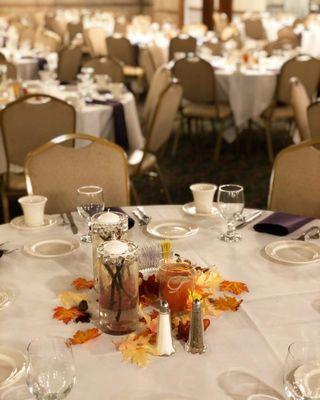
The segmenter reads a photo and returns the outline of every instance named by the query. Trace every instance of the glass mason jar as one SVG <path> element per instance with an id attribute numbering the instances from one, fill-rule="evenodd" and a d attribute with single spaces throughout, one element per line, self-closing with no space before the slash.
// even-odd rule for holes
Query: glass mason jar
<path id="1" fill-rule="evenodd" d="M 99 262 L 99 319 L 100 329 L 106 333 L 115 334 L 124 334 L 132 332 L 136 329 L 138 321 L 139 283 L 138 247 L 135 243 L 124 240 L 113 240 L 99 245 L 97 251 Z"/>
<path id="2" fill-rule="evenodd" d="M 106 241 L 114 240 L 118 240 L 122 238 L 128 229 L 128 218 L 127 214 L 122 213 L 118 212 L 101 212 L 95 214 L 92 218 L 91 226 L 92 238 L 92 252 L 93 272 L 94 284 L 97 291 L 98 289 L 98 267 L 99 261 L 97 257 L 97 249 L 99 245 Z"/>

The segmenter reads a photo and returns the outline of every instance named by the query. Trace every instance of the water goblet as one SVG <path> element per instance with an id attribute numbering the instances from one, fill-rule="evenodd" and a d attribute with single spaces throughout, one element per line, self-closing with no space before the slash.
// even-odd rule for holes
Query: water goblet
<path id="1" fill-rule="evenodd" d="M 74 385 L 75 381 L 75 369 L 72 351 L 71 347 L 64 338 L 58 337 L 45 337 L 36 339 L 29 344 L 27 350 L 28 355 L 27 364 L 27 373 L 26 382 L 29 390 L 36 400 L 61 400 L 67 397 Z"/>
<path id="2" fill-rule="evenodd" d="M 235 220 L 239 219 L 239 217 L 242 213 L 244 208 L 244 190 L 242 186 L 230 184 L 219 186 L 218 193 L 218 208 L 222 216 L 226 220 L 227 226 L 227 231 L 220 236 L 220 240 L 227 242 L 236 242 L 240 240 L 241 236 L 235 232 Z"/>
<path id="3" fill-rule="evenodd" d="M 320 400 L 320 348 L 319 341 L 309 340 L 302 340 L 290 344 L 284 366 L 284 370 L 283 381 L 285 393 L 288 399 L 293 400 Z"/>
<path id="4" fill-rule="evenodd" d="M 80 237 L 81 241 L 88 243 L 92 243 L 91 226 L 91 219 L 93 216 L 95 214 L 103 211 L 105 205 L 103 195 L 103 189 L 98 186 L 83 186 L 77 189 L 77 210 L 80 216 L 88 221 L 89 229 L 88 233 Z"/>

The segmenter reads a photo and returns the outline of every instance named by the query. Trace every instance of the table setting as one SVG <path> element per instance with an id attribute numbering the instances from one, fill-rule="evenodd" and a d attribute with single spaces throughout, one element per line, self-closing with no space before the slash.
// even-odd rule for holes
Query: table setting
<path id="1" fill-rule="evenodd" d="M 217 186 L 211 183 L 195 183 L 190 186 L 190 197 L 194 200 L 184 205 L 120 207 L 105 207 L 102 188 L 90 185 L 77 189 L 77 211 L 49 216 L 45 214 L 46 197 L 36 195 L 25 196 L 19 199 L 23 215 L 12 220 L 10 224 L 0 226 L 0 308 L 4 328 L 0 333 L 0 399 L 60 398 L 81 399 L 90 395 L 97 399 L 109 398 L 160 399 L 210 399 L 213 391 L 222 399 L 236 398 L 255 399 L 313 398 L 319 389 L 316 343 L 320 306 L 318 283 L 320 259 L 320 226 L 315 219 L 268 211 L 245 209 L 245 190 L 241 185 L 229 184 Z"/>

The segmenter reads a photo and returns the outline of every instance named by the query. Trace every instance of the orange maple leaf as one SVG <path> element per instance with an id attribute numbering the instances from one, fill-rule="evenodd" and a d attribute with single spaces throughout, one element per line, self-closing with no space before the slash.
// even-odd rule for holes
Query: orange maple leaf
<path id="1" fill-rule="evenodd" d="M 219 287 L 220 291 L 224 291 L 223 292 L 227 291 L 232 293 L 236 295 L 238 295 L 244 292 L 249 292 L 249 290 L 246 284 L 242 282 L 233 281 L 229 281 L 225 280 L 226 281 L 221 282 Z"/>
<path id="2" fill-rule="evenodd" d="M 214 305 L 218 310 L 225 311 L 237 311 L 239 307 L 243 300 L 238 300 L 234 297 L 233 297 L 225 295 L 223 296 L 213 300 L 212 301 Z"/>
<path id="3" fill-rule="evenodd" d="M 73 337 L 68 340 L 68 342 L 71 346 L 72 345 L 82 344 L 97 337 L 101 335 L 101 332 L 96 328 L 90 328 L 92 329 L 82 330 L 84 331 L 78 330 L 73 336 Z"/>
<path id="4" fill-rule="evenodd" d="M 78 278 L 72 282 L 73 286 L 78 290 L 85 288 L 92 289 L 94 287 L 94 283 L 93 280 L 86 280 L 85 278 L 79 277 L 81 278 Z"/>
<path id="5" fill-rule="evenodd" d="M 65 322 L 63 323 L 67 324 L 72 320 L 77 317 L 83 315 L 83 313 L 76 307 L 67 308 L 63 307 L 59 306 L 61 307 L 56 307 L 54 310 L 53 318 Z"/>

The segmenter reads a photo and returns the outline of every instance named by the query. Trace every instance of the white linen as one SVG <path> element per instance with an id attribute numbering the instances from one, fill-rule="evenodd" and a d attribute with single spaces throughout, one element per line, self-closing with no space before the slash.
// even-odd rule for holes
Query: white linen
<path id="1" fill-rule="evenodd" d="M 111 106 L 101 105 L 87 105 L 76 110 L 76 131 L 80 133 L 85 133 L 93 136 L 105 138 L 114 142 L 114 129 L 113 110 Z M 121 101 L 124 107 L 124 111 L 127 128 L 129 147 L 130 150 L 141 149 L 144 147 L 144 139 L 141 128 L 135 101 L 133 94 L 128 92 L 122 96 Z M 0 174 L 5 173 L 7 168 L 2 135 L 0 135 Z M 51 94 L 63 99 L 72 92 L 68 91 L 55 91 L 50 93 Z M 86 145 L 87 143 L 76 142 L 76 147 L 80 147 Z"/>
<path id="2" fill-rule="evenodd" d="M 250 292 L 244 298 L 239 311 L 235 313 L 225 313 L 211 324 L 205 335 L 205 340 L 208 345 L 207 353 L 200 356 L 187 354 L 179 342 L 175 342 L 177 353 L 171 357 L 152 357 L 150 365 L 144 370 L 121 361 L 121 354 L 116 351 L 112 342 L 118 338 L 104 334 L 94 341 L 74 347 L 77 381 L 68 399 L 73 400 L 137 399 L 146 400 L 211 400 L 215 398 L 220 400 L 235 399 L 246 400 L 249 395 L 256 393 L 282 394 L 282 374 L 284 358 L 289 343 L 306 335 L 319 332 L 320 265 L 300 266 L 286 266 L 270 262 L 262 256 L 261 249 L 269 242 L 275 240 L 274 236 L 254 232 L 250 225 L 241 230 L 243 241 L 233 244 L 223 243 L 216 238 L 225 226 L 218 216 L 207 219 L 186 216 L 179 206 L 148 206 L 144 209 L 155 221 L 167 218 L 180 218 L 198 223 L 201 228 L 196 236 L 173 242 L 175 251 L 202 265 L 216 265 L 225 279 L 247 282 Z M 2 257 L 0 261 L 0 280 L 3 285 L 10 285 L 16 293 L 16 299 L 13 304 L 1 311 L 0 341 L 2 345 L 9 345 L 25 351 L 27 344 L 31 339 L 43 335 L 57 335 L 69 337 L 77 330 L 89 328 L 93 325 L 71 323 L 67 325 L 52 319 L 52 309 L 59 304 L 56 294 L 70 289 L 72 280 L 80 276 L 90 278 L 92 273 L 90 245 L 82 244 L 80 249 L 72 255 L 62 258 L 47 260 L 32 258 L 19 251 Z M 1 225 L 0 230 L 0 242 L 8 240 L 13 247 L 21 246 L 28 240 L 38 237 L 43 237 L 44 233 L 27 233 L 15 230 L 8 225 Z M 128 235 L 129 239 L 139 242 L 151 240 L 137 223 Z M 48 230 L 47 234 L 71 234 L 69 226 L 57 226 Z M 294 237 L 306 227 L 289 236 Z M 23 384 L 23 379 L 15 385 Z M 77 215 L 76 223 L 80 226 Z"/>

